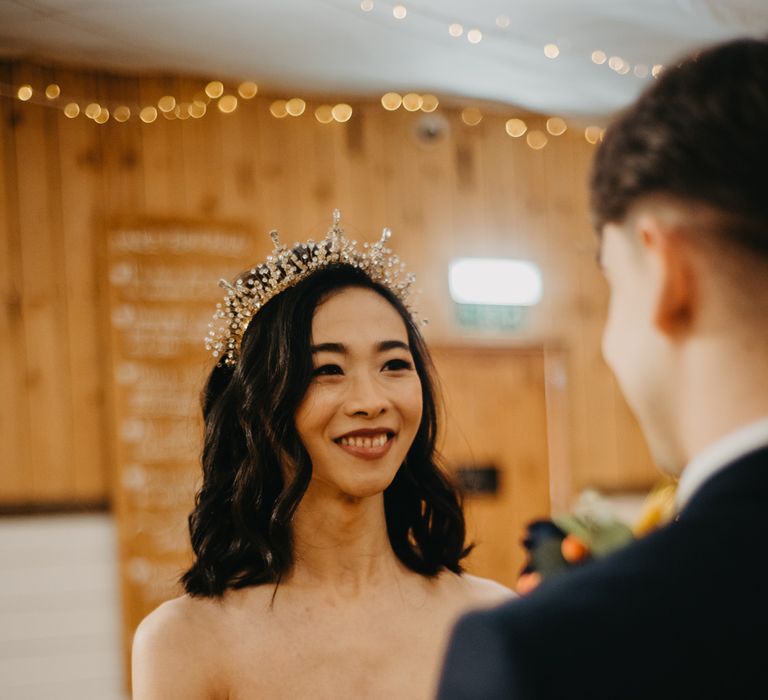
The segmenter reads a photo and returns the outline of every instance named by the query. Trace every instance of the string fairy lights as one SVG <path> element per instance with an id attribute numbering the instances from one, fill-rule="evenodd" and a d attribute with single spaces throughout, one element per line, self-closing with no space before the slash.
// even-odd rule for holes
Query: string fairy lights
<path id="1" fill-rule="evenodd" d="M 150 104 L 129 104 L 93 98 L 72 97 L 55 82 L 41 88 L 28 83 L 13 86 L 0 83 L 0 97 L 9 97 L 23 103 L 56 108 L 68 119 L 85 118 L 101 125 L 111 122 L 122 124 L 129 122 L 151 125 L 162 118 L 169 120 L 199 119 L 210 113 L 212 105 L 224 116 L 235 112 L 243 101 L 250 101 L 259 93 L 258 85 L 251 81 L 242 82 L 230 89 L 222 81 L 214 80 L 207 83 L 189 99 L 166 93 Z M 309 112 L 319 124 L 345 123 L 354 117 L 354 108 L 348 103 L 320 104 L 311 109 L 302 97 L 272 100 L 268 107 L 269 112 L 275 119 L 300 118 Z M 503 122 L 505 131 L 512 139 L 520 139 L 533 150 L 540 150 L 546 147 L 551 137 L 560 137 L 570 128 L 565 120 L 557 116 L 531 117 L 542 125 L 535 129 L 522 118 L 512 117 Z M 411 92 L 404 94 L 392 91 L 384 94 L 380 99 L 381 107 L 388 112 L 398 111 L 432 113 L 440 107 L 440 99 L 433 94 Z M 478 107 L 470 105 L 460 109 L 459 114 L 462 123 L 469 128 L 477 127 L 484 119 L 484 114 Z M 595 144 L 602 139 L 603 129 L 595 124 L 584 128 L 584 139 L 591 144 Z M 661 66 L 653 66 L 657 73 L 661 70 Z"/>
<path id="2" fill-rule="evenodd" d="M 480 44 L 485 37 L 485 32 L 500 38 L 514 30 L 516 24 L 509 15 L 501 14 L 484 24 L 473 21 L 474 26 L 467 30 L 469 23 L 460 21 L 457 17 L 444 14 L 434 8 L 418 6 L 411 8 L 406 4 L 389 0 L 360 0 L 360 10 L 369 15 L 376 15 L 376 10 L 380 10 L 381 20 L 406 20 L 410 17 L 417 17 L 445 27 L 449 36 L 455 39 L 464 38 L 471 44 Z M 656 78 L 663 68 L 662 64 L 654 64 L 650 69 L 647 64 L 640 63 L 634 66 L 620 56 L 608 56 L 602 49 L 596 49 L 589 52 L 583 52 L 584 57 L 589 56 L 594 64 L 601 65 L 606 64 L 619 75 L 631 75 L 639 79 Z M 538 46 L 546 58 L 553 60 L 560 56 L 563 49 L 562 44 L 541 40 Z M 517 32 L 521 42 L 530 43 L 530 31 L 524 34 Z"/>
<path id="3" fill-rule="evenodd" d="M 464 123 L 469 126 L 476 126 L 482 121 L 483 117 L 482 113 L 477 107 L 467 107 L 462 110 L 461 114 L 461 118 Z"/>
<path id="4" fill-rule="evenodd" d="M 592 52 L 590 57 L 592 62 L 596 65 L 605 65 L 615 72 L 620 75 L 627 75 L 631 72 L 634 77 L 644 80 L 650 78 L 657 78 L 663 69 L 663 64 L 654 64 L 650 69 L 647 64 L 640 63 L 633 65 L 623 58 L 617 55 L 608 56 L 604 51 L 597 49 Z"/>
<path id="5" fill-rule="evenodd" d="M 109 122 L 125 123 L 130 121 L 151 124 L 161 116 L 168 120 L 200 119 L 208 113 L 210 104 L 215 103 L 221 113 L 230 114 L 238 108 L 240 100 L 252 100 L 258 92 L 257 83 L 250 81 L 241 82 L 236 89 L 237 94 L 225 93 L 224 83 L 220 81 L 210 81 L 188 101 L 176 95 L 164 94 L 154 102 L 148 103 L 122 102 L 70 94 L 57 83 L 51 83 L 41 88 L 27 83 L 16 86 L 0 83 L 0 97 L 11 97 L 26 103 L 59 109 L 67 119 L 85 117 L 100 125 Z"/>

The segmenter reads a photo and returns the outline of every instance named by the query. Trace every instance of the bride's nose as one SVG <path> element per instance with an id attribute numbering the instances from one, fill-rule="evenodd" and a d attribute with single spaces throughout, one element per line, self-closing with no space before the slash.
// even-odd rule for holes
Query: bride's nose
<path id="1" fill-rule="evenodd" d="M 370 417 L 376 417 L 385 412 L 390 405 L 389 400 L 380 384 L 368 373 L 361 373 L 350 378 L 344 404 L 345 413 L 350 416 L 354 415 Z"/>

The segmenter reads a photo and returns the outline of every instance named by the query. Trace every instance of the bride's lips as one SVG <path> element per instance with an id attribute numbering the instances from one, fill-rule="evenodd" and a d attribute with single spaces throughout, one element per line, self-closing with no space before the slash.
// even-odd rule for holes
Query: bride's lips
<path id="1" fill-rule="evenodd" d="M 388 428 L 378 428 L 376 429 L 364 429 L 352 431 L 334 439 L 334 443 L 348 454 L 362 459 L 371 460 L 380 459 L 388 453 L 396 436 L 396 432 Z"/>

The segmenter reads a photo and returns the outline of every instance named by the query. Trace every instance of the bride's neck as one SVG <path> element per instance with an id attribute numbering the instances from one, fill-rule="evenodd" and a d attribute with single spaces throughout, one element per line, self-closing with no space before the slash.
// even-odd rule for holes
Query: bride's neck
<path id="1" fill-rule="evenodd" d="M 290 580 L 295 585 L 321 586 L 346 595 L 356 595 L 363 589 L 383 582 L 397 576 L 402 567 L 389 542 L 382 494 L 365 498 L 355 499 L 310 488 L 298 506 L 293 522 L 295 563 Z"/>

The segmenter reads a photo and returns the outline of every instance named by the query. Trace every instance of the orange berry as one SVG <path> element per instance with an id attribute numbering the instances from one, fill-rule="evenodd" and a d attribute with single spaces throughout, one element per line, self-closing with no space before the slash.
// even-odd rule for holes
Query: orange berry
<path id="1" fill-rule="evenodd" d="M 538 586 L 542 579 L 541 575 L 535 571 L 534 571 L 521 574 L 517 581 L 516 590 L 520 595 L 525 595 Z"/>
<path id="2" fill-rule="evenodd" d="M 570 563 L 575 563 L 583 560 L 589 553 L 589 547 L 580 539 L 573 534 L 569 534 L 561 541 L 561 552 L 564 559 Z"/>

